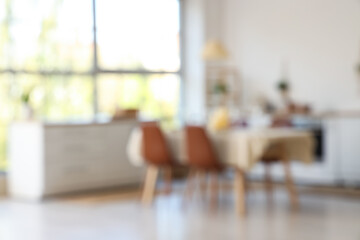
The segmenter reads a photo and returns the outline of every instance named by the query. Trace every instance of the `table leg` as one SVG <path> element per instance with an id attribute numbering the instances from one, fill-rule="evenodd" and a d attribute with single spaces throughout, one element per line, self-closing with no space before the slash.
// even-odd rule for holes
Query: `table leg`
<path id="1" fill-rule="evenodd" d="M 299 207 L 298 195 L 296 189 L 294 182 L 292 178 L 291 170 L 290 168 L 290 164 L 289 160 L 285 159 L 284 161 L 283 159 L 283 165 L 285 173 L 285 181 L 291 203 L 292 208 L 294 209 L 298 209 Z"/>
<path id="2" fill-rule="evenodd" d="M 243 171 L 237 167 L 235 169 L 234 188 L 235 198 L 236 212 L 240 215 L 244 216 L 246 213 L 246 187 L 245 189 L 246 182 L 245 175 L 244 171 Z"/>

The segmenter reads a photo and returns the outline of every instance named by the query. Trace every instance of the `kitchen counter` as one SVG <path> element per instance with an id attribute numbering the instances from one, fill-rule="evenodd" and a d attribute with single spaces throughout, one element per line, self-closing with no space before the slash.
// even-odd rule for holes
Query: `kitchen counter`
<path id="1" fill-rule="evenodd" d="M 136 168 L 129 163 L 126 152 L 128 138 L 132 130 L 137 124 L 136 119 L 110 122 L 64 123 L 20 122 L 11 125 L 9 133 L 9 158 L 8 189 L 11 196 L 32 199 L 41 199 L 48 195 L 118 186 L 139 184 L 142 178 L 142 168 Z"/>

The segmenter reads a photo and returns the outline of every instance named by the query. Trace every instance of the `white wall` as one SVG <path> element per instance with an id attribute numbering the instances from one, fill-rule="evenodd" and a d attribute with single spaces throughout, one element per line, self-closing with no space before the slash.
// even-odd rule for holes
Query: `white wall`
<path id="1" fill-rule="evenodd" d="M 257 96 L 263 94 L 276 101 L 278 97 L 275 86 L 281 75 L 283 62 L 288 62 L 288 77 L 291 83 L 293 98 L 299 102 L 310 103 L 316 111 L 328 110 L 340 105 L 355 101 L 360 102 L 360 83 L 357 79 L 354 68 L 360 59 L 360 0 L 217 0 L 212 3 L 221 13 L 214 18 L 221 16 L 220 25 L 211 23 L 207 18 L 207 26 L 217 28 L 214 32 L 220 33 L 219 38 L 224 41 L 232 56 L 231 62 L 236 66 L 241 73 L 245 92 L 246 103 L 251 103 Z"/>
<path id="2" fill-rule="evenodd" d="M 222 5 L 221 1 L 215 0 L 183 0 L 183 26 L 184 31 L 183 35 L 184 43 L 184 48 L 183 55 L 184 60 L 183 64 L 184 96 L 184 101 L 183 105 L 185 120 L 187 122 L 203 123 L 206 117 L 205 102 L 205 64 L 201 57 L 201 51 L 207 39 L 219 38 L 222 34 L 221 30 L 223 25 L 222 18 Z"/>
<path id="3" fill-rule="evenodd" d="M 200 118 L 203 114 L 204 104 L 204 91 L 202 90 L 204 86 L 204 77 L 203 64 L 200 58 L 200 53 L 202 45 L 204 41 L 205 23 L 203 0 L 187 0 L 183 2 L 183 30 L 184 28 L 183 39 L 184 48 L 183 55 L 184 59 L 182 69 L 183 67 L 183 105 L 185 121 L 191 121 L 194 119 Z"/>

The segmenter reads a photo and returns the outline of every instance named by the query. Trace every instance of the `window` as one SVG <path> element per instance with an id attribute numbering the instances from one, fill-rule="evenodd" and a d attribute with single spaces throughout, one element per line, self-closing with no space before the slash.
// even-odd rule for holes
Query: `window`
<path id="1" fill-rule="evenodd" d="M 109 119 L 117 106 L 123 108 L 138 108 L 142 117 L 160 119 L 165 126 L 170 128 L 179 124 L 177 119 L 180 97 L 180 5 L 179 0 L 103 0 L 99 1 L 95 0 L 5 0 L 0 2 L 0 170 L 6 169 L 7 130 L 9 123 L 22 118 L 22 110 L 21 97 L 23 93 L 30 92 L 29 101 L 34 110 L 35 118 L 44 121 L 87 121 L 100 117 Z"/>

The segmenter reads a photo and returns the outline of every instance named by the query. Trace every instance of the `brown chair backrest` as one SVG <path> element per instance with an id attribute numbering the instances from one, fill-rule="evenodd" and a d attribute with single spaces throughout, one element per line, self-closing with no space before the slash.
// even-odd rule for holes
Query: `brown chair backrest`
<path id="1" fill-rule="evenodd" d="M 141 127 L 143 136 L 142 137 L 143 156 L 148 163 L 156 165 L 168 165 L 172 164 L 172 158 L 164 135 L 162 131 L 156 122 L 142 122 Z"/>
<path id="2" fill-rule="evenodd" d="M 215 151 L 209 138 L 206 133 L 205 129 L 203 127 L 195 126 L 187 126 L 185 131 L 186 137 L 186 146 L 188 161 L 190 165 L 197 168 L 220 170 L 222 167 L 221 163 L 219 162 Z"/>

